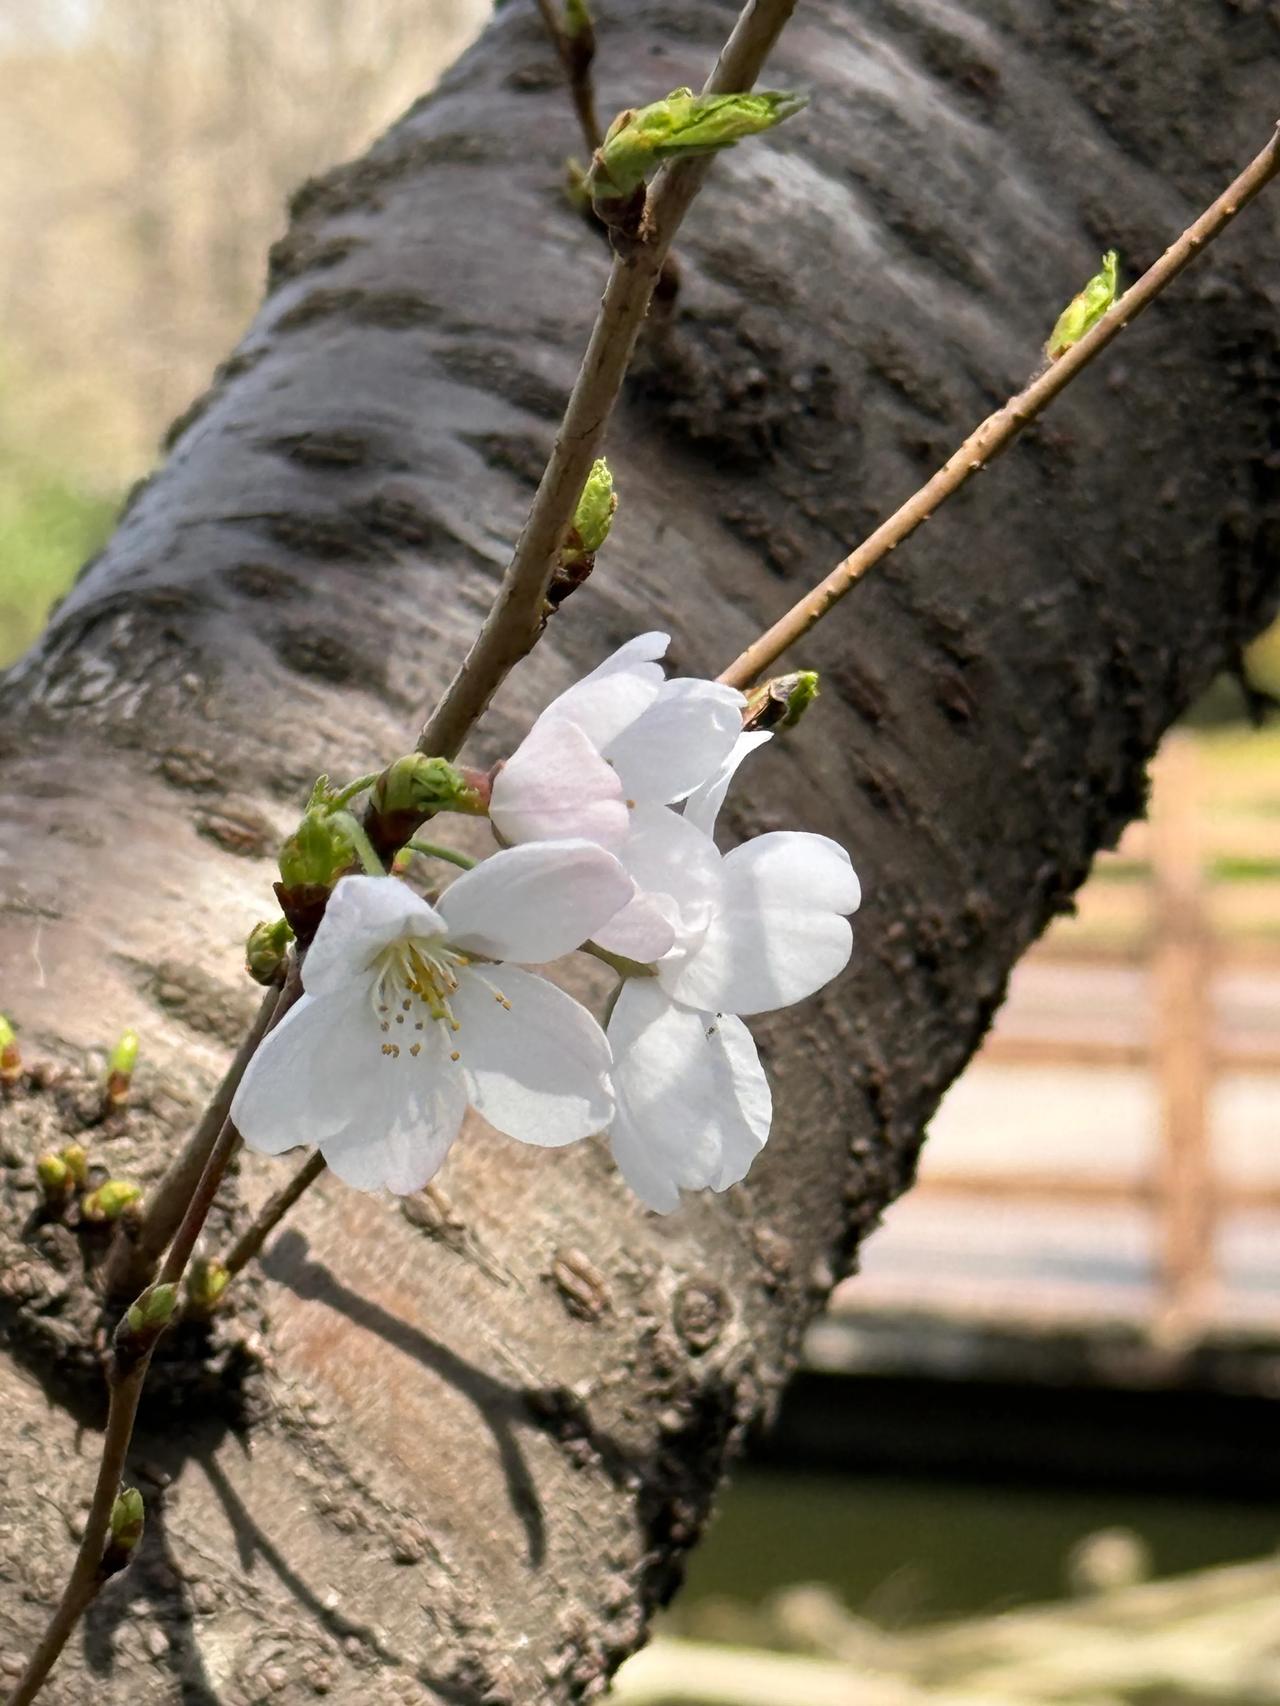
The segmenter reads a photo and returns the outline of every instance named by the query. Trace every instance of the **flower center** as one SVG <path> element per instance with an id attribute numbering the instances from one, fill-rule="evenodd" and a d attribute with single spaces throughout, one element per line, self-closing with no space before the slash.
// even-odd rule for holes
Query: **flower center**
<path id="1" fill-rule="evenodd" d="M 458 968 L 468 964 L 468 958 L 438 940 L 406 938 L 391 944 L 377 959 L 378 974 L 373 987 L 372 998 L 381 1033 L 387 1038 L 382 1045 L 382 1055 L 398 1059 L 404 1044 L 414 1058 L 421 1052 L 421 1043 L 411 1034 L 424 1032 L 428 1020 L 444 1021 L 454 1033 L 460 1028 L 450 1006 L 450 998 L 458 988 Z"/>

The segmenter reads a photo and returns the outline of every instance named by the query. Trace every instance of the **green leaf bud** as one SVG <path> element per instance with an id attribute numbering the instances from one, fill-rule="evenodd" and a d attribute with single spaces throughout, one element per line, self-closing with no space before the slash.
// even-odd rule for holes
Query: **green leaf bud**
<path id="1" fill-rule="evenodd" d="M 581 550 L 593 554 L 601 548 L 609 534 L 618 503 L 611 472 L 605 459 L 601 458 L 595 461 L 589 474 L 575 512 L 571 532 L 576 535 Z"/>
<path id="2" fill-rule="evenodd" d="M 747 706 L 743 720 L 744 730 L 755 731 L 794 727 L 819 694 L 819 675 L 814 671 L 800 670 L 767 680 L 747 692 Z"/>
<path id="3" fill-rule="evenodd" d="M 142 1195 L 140 1187 L 127 1181 L 109 1179 L 82 1199 L 82 1212 L 87 1220 L 96 1223 L 117 1221 L 131 1205 L 140 1202 Z"/>
<path id="4" fill-rule="evenodd" d="M 121 1109 L 128 1100 L 139 1048 L 139 1038 L 135 1031 L 126 1029 L 109 1056 L 106 1099 L 108 1109 Z"/>
<path id="5" fill-rule="evenodd" d="M 632 196 L 662 162 L 714 152 L 774 127 L 806 106 L 806 98 L 794 93 L 775 91 L 705 95 L 683 88 L 643 108 L 626 110 L 615 118 L 593 160 L 587 180 L 596 205 Z"/>
<path id="6" fill-rule="evenodd" d="M 1083 337 L 1110 309 L 1116 298 L 1118 286 L 1118 259 L 1116 250 L 1108 250 L 1103 257 L 1101 271 L 1093 276 L 1061 313 L 1045 346 L 1045 352 L 1051 362 L 1056 360 Z"/>
<path id="7" fill-rule="evenodd" d="M 12 1086 L 20 1080 L 22 1073 L 22 1059 L 16 1036 L 10 1021 L 0 1013 L 0 1085 Z"/>
<path id="8" fill-rule="evenodd" d="M 201 1315 L 208 1315 L 218 1304 L 229 1284 L 232 1276 L 224 1264 L 215 1257 L 198 1257 L 193 1260 L 186 1277 L 186 1287 L 189 1303 L 193 1311 Z"/>
<path id="9" fill-rule="evenodd" d="M 123 1553 L 132 1552 L 142 1538 L 145 1519 L 144 1501 L 139 1490 L 131 1487 L 121 1489 L 113 1504 L 110 1516 L 110 1545 Z"/>
<path id="10" fill-rule="evenodd" d="M 54 1207 L 66 1201 L 76 1183 L 70 1168 L 62 1157 L 49 1153 L 39 1157 L 36 1162 L 36 1171 L 39 1184 L 47 1202 Z"/>
<path id="11" fill-rule="evenodd" d="M 249 976 L 263 986 L 277 985 L 282 981 L 287 963 L 289 947 L 296 937 L 287 919 L 281 917 L 271 922 L 259 922 L 250 932 L 246 942 L 246 970 Z"/>
<path id="12" fill-rule="evenodd" d="M 340 821 L 321 807 L 310 807 L 294 832 L 283 845 L 278 862 L 283 884 L 290 889 L 312 887 L 331 889 L 340 876 L 358 865 L 359 861 L 351 837 Z"/>
<path id="13" fill-rule="evenodd" d="M 58 1157 L 66 1167 L 76 1187 L 83 1189 L 87 1185 L 88 1173 L 88 1154 L 84 1147 L 76 1142 L 65 1146 L 60 1152 Z"/>
<path id="14" fill-rule="evenodd" d="M 175 1284 L 160 1284 L 149 1287 L 138 1297 L 126 1312 L 125 1325 L 130 1333 L 136 1335 L 151 1334 L 166 1326 L 172 1319 L 177 1306 L 178 1290 Z"/>

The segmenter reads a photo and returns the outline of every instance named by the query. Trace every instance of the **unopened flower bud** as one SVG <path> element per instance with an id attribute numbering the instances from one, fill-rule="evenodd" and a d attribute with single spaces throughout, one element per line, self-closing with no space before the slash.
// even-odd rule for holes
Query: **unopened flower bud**
<path id="1" fill-rule="evenodd" d="M 107 1076 L 106 1101 L 108 1109 L 120 1109 L 127 1103 L 139 1049 L 139 1040 L 137 1032 L 130 1029 L 124 1032 L 109 1056 Z"/>
<path id="2" fill-rule="evenodd" d="M 588 477 L 560 552 L 557 567 L 548 586 L 546 601 L 550 610 L 556 610 L 567 596 L 588 578 L 594 566 L 596 554 L 608 537 L 618 502 L 610 469 L 605 459 L 597 459 Z"/>
<path id="3" fill-rule="evenodd" d="M 794 93 L 772 91 L 701 95 L 683 87 L 644 108 L 624 111 L 615 118 L 593 160 L 588 179 L 594 203 L 602 217 L 608 217 L 607 203 L 629 199 L 664 161 L 706 154 L 732 145 L 749 136 L 768 130 L 800 110 L 807 101 Z"/>
<path id="4" fill-rule="evenodd" d="M 366 826 L 370 839 L 379 856 L 385 859 L 408 840 L 426 819 L 442 811 L 484 816 L 488 813 L 491 784 L 488 773 L 417 752 L 401 757 L 384 770 L 372 787 Z"/>
<path id="5" fill-rule="evenodd" d="M 358 866 L 359 861 L 351 838 L 340 817 L 320 807 L 310 807 L 294 832 L 283 844 L 278 861 L 282 884 L 287 889 L 331 889 L 341 875 Z"/>
<path id="6" fill-rule="evenodd" d="M 0 1013 L 0 1087 L 12 1087 L 20 1081 L 23 1069 L 21 1055 L 16 1036 L 11 1024 L 4 1015 Z"/>
<path id="7" fill-rule="evenodd" d="M 171 1320 L 177 1307 L 178 1293 L 177 1287 L 172 1284 L 158 1284 L 150 1287 L 135 1300 L 126 1313 L 124 1324 L 128 1332 L 135 1335 L 151 1334 L 167 1325 Z"/>
<path id="8" fill-rule="evenodd" d="M 84 1147 L 76 1142 L 65 1146 L 59 1153 L 59 1158 L 64 1164 L 76 1187 L 83 1188 L 87 1185 L 88 1173 L 88 1154 Z"/>
<path id="9" fill-rule="evenodd" d="M 271 922 L 260 922 L 250 931 L 246 944 L 246 970 L 249 976 L 263 986 L 274 986 L 282 982 L 287 964 L 289 948 L 294 939 L 294 932 L 287 919 L 281 917 Z"/>
<path id="10" fill-rule="evenodd" d="M 122 1488 L 115 1500 L 110 1515 L 110 1545 L 126 1553 L 133 1550 L 141 1540 L 145 1519 L 144 1501 L 139 1490 L 131 1487 Z"/>
<path id="11" fill-rule="evenodd" d="M 770 679 L 747 691 L 747 707 L 742 721 L 745 731 L 763 731 L 783 727 L 793 727 L 819 694 L 819 677 L 816 671 L 800 670 Z"/>
<path id="12" fill-rule="evenodd" d="M 82 1199 L 82 1212 L 86 1220 L 97 1223 L 118 1221 L 131 1204 L 141 1201 L 142 1191 L 137 1185 L 121 1180 L 109 1179 Z"/>
<path id="13" fill-rule="evenodd" d="M 231 1279 L 231 1274 L 220 1260 L 210 1257 L 196 1257 L 190 1265 L 186 1279 L 187 1300 L 193 1312 L 200 1315 L 209 1315 L 220 1301 Z"/>
<path id="14" fill-rule="evenodd" d="M 74 1188 L 76 1182 L 66 1161 L 60 1156 L 51 1153 L 40 1156 L 36 1162 L 37 1177 L 46 1201 L 51 1207 L 57 1207 L 66 1202 Z"/>
<path id="15" fill-rule="evenodd" d="M 1109 250 L 1103 255 L 1101 271 L 1093 276 L 1067 306 L 1059 317 L 1045 346 L 1045 352 L 1050 361 L 1055 361 L 1084 336 L 1107 312 L 1115 301 L 1118 285 L 1118 258 L 1116 250 Z"/>

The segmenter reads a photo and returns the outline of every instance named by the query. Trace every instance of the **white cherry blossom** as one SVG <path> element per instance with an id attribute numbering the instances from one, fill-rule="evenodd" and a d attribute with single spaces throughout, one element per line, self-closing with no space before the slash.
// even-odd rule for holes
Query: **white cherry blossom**
<path id="1" fill-rule="evenodd" d="M 709 837 L 734 768 L 760 740 L 744 734 L 722 771 L 687 803 L 677 835 L 651 825 L 643 880 L 650 894 L 661 894 L 673 927 L 674 945 L 655 965 L 655 976 L 625 981 L 609 1022 L 617 1110 L 609 1133 L 619 1171 L 644 1202 L 661 1213 L 676 1209 L 682 1189 L 724 1189 L 742 1179 L 770 1134 L 771 1095 L 751 1034 L 739 1016 L 787 1007 L 815 992 L 843 969 L 852 953 L 852 933 L 847 916 L 860 905 L 860 888 L 846 851 L 824 836 L 780 831 L 762 835 L 721 856 Z"/>
<path id="2" fill-rule="evenodd" d="M 668 952 L 675 939 L 669 898 L 647 888 L 644 872 L 654 869 L 653 840 L 664 833 L 674 845 L 679 818 L 663 809 L 725 779 L 719 796 L 728 785 L 726 770 L 741 740 L 742 694 L 713 681 L 664 677 L 660 662 L 670 641 L 664 633 L 647 633 L 625 644 L 599 667 L 552 702 L 494 780 L 490 812 L 493 827 L 506 843 L 526 843 L 570 835 L 588 838 L 616 853 L 637 883 L 633 900 L 595 939 L 611 951 L 647 961 Z M 677 856 L 668 848 L 667 864 Z"/>
<path id="3" fill-rule="evenodd" d="M 318 1144 L 331 1170 L 352 1186 L 406 1194 L 422 1187 L 440 1167 L 470 1105 L 500 1131 L 531 1144 L 557 1147 L 603 1129 L 613 1112 L 609 1044 L 593 1016 L 547 980 L 502 961 L 541 963 L 575 949 L 624 903 L 633 886 L 613 857 L 590 842 L 577 839 L 503 850 L 453 881 L 433 907 L 395 878 L 351 876 L 337 884 L 303 966 L 304 994 L 257 1050 L 233 1101 L 231 1115 L 248 1145 L 271 1155 L 301 1144 Z"/>

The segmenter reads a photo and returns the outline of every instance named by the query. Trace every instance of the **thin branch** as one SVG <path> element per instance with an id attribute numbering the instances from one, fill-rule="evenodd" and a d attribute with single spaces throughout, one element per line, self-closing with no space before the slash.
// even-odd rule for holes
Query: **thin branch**
<path id="1" fill-rule="evenodd" d="M 531 649 L 540 631 L 544 599 L 561 545 L 592 464 L 598 454 L 668 247 L 709 170 L 710 156 L 676 162 L 660 172 L 649 194 L 643 237 L 614 260 L 598 316 L 549 461 L 495 602 L 464 662 L 419 736 L 418 748 L 425 753 L 452 758 L 508 671 Z M 749 0 L 705 87 L 705 93 L 725 93 L 750 90 L 797 0 Z"/>
<path id="2" fill-rule="evenodd" d="M 311 1185 L 326 1169 L 326 1162 L 320 1151 L 316 1150 L 283 1188 L 270 1198 L 248 1228 L 233 1245 L 223 1264 L 229 1275 L 237 1274 L 260 1253 L 268 1236 Z"/>
<path id="3" fill-rule="evenodd" d="M 141 1226 L 128 1232 L 120 1231 L 110 1252 L 104 1276 L 107 1294 L 117 1298 L 134 1296 L 148 1283 L 154 1268 L 176 1232 L 228 1116 L 232 1100 L 252 1056 L 268 1031 L 283 1017 L 302 991 L 295 965 L 283 990 L 267 990 L 251 1027 L 186 1145 L 148 1199 Z"/>
<path id="4" fill-rule="evenodd" d="M 727 684 L 744 689 L 830 611 L 872 567 L 930 518 L 936 508 L 1008 446 L 1034 418 L 1226 228 L 1238 212 L 1280 172 L 1280 127 L 1255 159 L 1091 330 L 1034 381 L 984 421 L 957 450 L 945 465 L 774 625 L 742 653 L 718 678 Z"/>
<path id="5" fill-rule="evenodd" d="M 150 1359 L 150 1351 L 125 1374 L 111 1383 L 109 1413 L 93 1497 L 76 1558 L 61 1599 L 40 1642 L 5 1706 L 29 1706 L 43 1685 L 83 1613 L 94 1600 L 108 1578 L 103 1566 L 112 1510 L 121 1485 L 138 1406 Z"/>
<path id="6" fill-rule="evenodd" d="M 109 1412 L 91 1507 L 67 1585 L 43 1637 L 5 1706 L 27 1706 L 37 1695 L 81 1617 L 113 1572 L 106 1559 L 111 1513 L 120 1489 L 141 1395 L 154 1350 L 164 1326 L 148 1331 L 144 1346 L 126 1360 L 114 1353 L 109 1376 Z M 161 1270 L 157 1284 L 179 1284 L 229 1162 L 241 1139 L 228 1118 L 222 1127 Z"/>
<path id="7" fill-rule="evenodd" d="M 588 31 L 586 40 L 570 37 L 556 11 L 554 0 L 537 0 L 538 8 L 563 66 L 575 112 L 587 151 L 590 155 L 601 145 L 603 134 L 596 109 L 592 71 L 595 49 L 594 30 Z"/>

